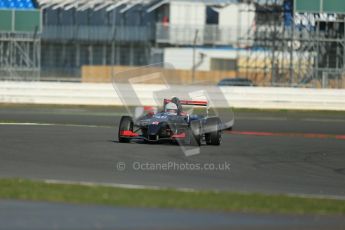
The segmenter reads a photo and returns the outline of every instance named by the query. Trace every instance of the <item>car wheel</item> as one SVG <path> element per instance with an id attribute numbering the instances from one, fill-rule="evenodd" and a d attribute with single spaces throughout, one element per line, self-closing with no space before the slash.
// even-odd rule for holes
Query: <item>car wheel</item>
<path id="1" fill-rule="evenodd" d="M 133 121 L 131 117 L 129 116 L 122 116 L 120 122 L 118 133 L 119 142 L 122 143 L 126 143 L 130 142 L 130 138 L 125 137 L 121 136 L 121 132 L 127 130 L 134 132 L 133 131 Z"/>
<path id="2" fill-rule="evenodd" d="M 191 145 L 196 146 L 200 146 L 201 144 L 201 126 L 200 121 L 192 121 L 190 124 L 190 130 L 189 128 L 190 133 L 189 135 L 190 143 Z"/>
<path id="3" fill-rule="evenodd" d="M 220 145 L 222 140 L 221 135 L 220 122 L 219 118 L 215 117 L 213 118 L 209 118 L 206 120 L 205 129 L 206 131 L 205 136 L 206 144 L 209 145 Z"/>

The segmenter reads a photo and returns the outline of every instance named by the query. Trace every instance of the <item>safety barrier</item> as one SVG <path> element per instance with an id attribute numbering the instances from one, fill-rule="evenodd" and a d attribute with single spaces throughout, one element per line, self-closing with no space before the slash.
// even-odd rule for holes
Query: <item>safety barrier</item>
<path id="1" fill-rule="evenodd" d="M 326 110 L 345 111 L 345 90 L 329 89 L 312 89 L 290 88 L 250 87 L 223 87 L 217 88 L 217 86 L 203 87 L 193 86 L 189 87 L 185 86 L 174 86 L 172 90 L 166 90 L 164 85 L 145 84 L 139 85 L 134 85 L 135 93 L 129 91 L 123 90 L 120 98 L 111 84 L 99 83 L 63 83 L 41 82 L 0 82 L 0 103 L 50 104 L 83 105 L 103 105 L 107 106 L 116 105 L 123 105 L 124 98 L 127 105 L 136 105 L 140 104 L 151 105 L 157 104 L 153 98 L 154 91 L 161 90 L 161 96 L 168 97 L 172 95 L 178 96 L 188 93 L 192 93 L 202 89 L 211 95 L 217 107 L 226 107 L 231 106 L 235 108 L 268 109 L 319 110 Z M 129 86 L 120 84 L 116 88 L 124 89 Z M 223 97 L 227 103 L 224 103 Z"/>

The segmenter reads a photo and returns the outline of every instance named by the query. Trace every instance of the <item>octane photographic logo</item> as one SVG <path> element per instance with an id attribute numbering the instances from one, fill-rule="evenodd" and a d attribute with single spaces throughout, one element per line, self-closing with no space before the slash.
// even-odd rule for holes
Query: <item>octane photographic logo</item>
<path id="1" fill-rule="evenodd" d="M 125 107 L 128 113 L 133 119 L 134 124 L 145 115 L 145 108 L 149 107 L 154 108 L 155 112 L 162 111 L 164 99 L 171 99 L 177 96 L 180 100 L 193 101 L 207 101 L 207 108 L 202 108 L 198 106 L 184 106 L 183 110 L 190 120 L 197 117 L 218 117 L 220 122 L 217 127 L 204 125 L 200 119 L 201 124 L 198 135 L 202 138 L 205 133 L 209 133 L 218 129 L 224 130 L 230 128 L 234 125 L 234 115 L 229 102 L 230 98 L 226 98 L 221 88 L 215 85 L 215 83 L 210 83 L 203 81 L 197 81 L 187 84 L 183 80 L 182 76 L 177 76 L 180 71 L 176 71 L 171 63 L 159 63 L 138 68 L 134 68 L 123 72 L 116 72 L 113 68 L 112 77 L 112 83 L 118 98 Z M 183 153 L 187 156 L 195 155 L 201 153 L 202 146 L 192 145 L 190 143 L 196 140 L 193 135 L 189 135 L 190 137 L 189 144 L 182 140 L 176 139 Z M 170 128 L 176 124 L 171 124 L 167 121 Z"/>

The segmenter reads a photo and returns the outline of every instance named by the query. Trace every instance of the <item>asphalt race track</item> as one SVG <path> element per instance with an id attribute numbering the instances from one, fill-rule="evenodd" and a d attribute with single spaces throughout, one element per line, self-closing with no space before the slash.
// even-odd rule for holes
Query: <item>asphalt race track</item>
<path id="1" fill-rule="evenodd" d="M 1 148 L 0 175 L 4 177 L 18 177 L 104 183 L 130 184 L 137 185 L 215 190 L 275 193 L 288 193 L 306 195 L 345 197 L 345 139 L 336 139 L 345 133 L 345 118 L 340 114 L 317 114 L 310 118 L 310 113 L 299 116 L 293 113 L 276 115 L 272 114 L 247 112 L 238 113 L 234 132 L 250 131 L 255 133 L 248 135 L 224 133 L 221 147 L 209 146 L 202 146 L 200 155 L 186 157 L 179 146 L 167 144 L 149 144 L 133 143 L 127 144 L 117 143 L 117 127 L 120 112 L 111 110 L 65 109 L 29 109 L 7 108 L 0 111 L 0 121 L 53 123 L 58 125 L 14 124 L 4 124 L 0 126 L 0 144 Z M 216 166 L 230 163 L 230 170 L 179 170 L 185 163 L 196 164 L 212 163 Z M 137 170 L 139 164 L 154 163 L 176 164 L 169 170 Z M 120 161 L 125 164 L 125 170 L 118 170 L 117 165 Z M 261 132 L 273 132 L 268 135 L 260 135 Z M 318 136 L 314 134 L 331 134 L 328 136 Z"/>
<path id="2" fill-rule="evenodd" d="M 229 229 L 238 229 L 247 230 L 257 229 L 274 230 L 278 229 L 283 230 L 294 230 L 303 228 L 312 230 L 327 229 L 337 230 L 343 229 L 345 222 L 340 216 L 331 217 L 329 216 L 319 217 L 315 216 L 281 215 L 253 214 L 207 212 L 178 210 L 143 208 L 132 208 L 80 205 L 65 204 L 44 202 L 16 201 L 0 201 L 0 217 L 2 229 L 28 229 L 33 230 L 42 229 L 81 229 L 85 230 L 102 229 L 135 229 L 154 230 L 199 229 L 203 230 L 214 229 L 224 230 Z M 51 228 L 47 228 L 47 226 L 54 226 Z"/>
<path id="3" fill-rule="evenodd" d="M 306 113 L 240 112 L 236 113 L 236 122 L 233 132 L 224 133 L 221 147 L 202 145 L 200 154 L 186 158 L 179 145 L 161 144 L 145 144 L 138 142 L 123 144 L 117 142 L 117 126 L 122 113 L 119 109 L 55 108 L 29 108 L 5 107 L 0 109 L 0 176 L 82 182 L 105 183 L 127 186 L 145 186 L 250 192 L 295 194 L 303 196 L 313 196 L 345 198 L 345 118 L 343 113 Z M 168 170 L 143 168 L 138 170 L 138 165 L 146 165 L 173 164 Z M 186 164 L 203 166 L 212 164 L 216 169 L 190 170 L 183 168 Z M 226 165 L 230 167 L 217 169 L 217 166 Z M 4 207 L 2 201 L 0 209 Z M 172 228 L 178 229 L 177 225 Z"/>

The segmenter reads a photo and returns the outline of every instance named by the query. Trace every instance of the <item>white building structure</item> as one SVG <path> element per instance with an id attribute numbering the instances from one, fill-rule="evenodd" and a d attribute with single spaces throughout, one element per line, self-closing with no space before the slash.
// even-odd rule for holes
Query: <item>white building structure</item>
<path id="1" fill-rule="evenodd" d="M 165 2 L 165 3 L 168 8 L 169 16 L 168 14 L 169 21 L 157 25 L 157 42 L 179 45 L 188 45 L 193 44 L 196 38 L 196 45 L 227 45 L 236 46 L 239 36 L 245 36 L 247 32 L 252 32 L 255 25 L 254 21 L 255 17 L 255 8 L 254 4 L 237 3 L 237 1 L 226 0 L 218 1 L 204 0 L 206 1 L 176 0 L 170 0 Z"/>

